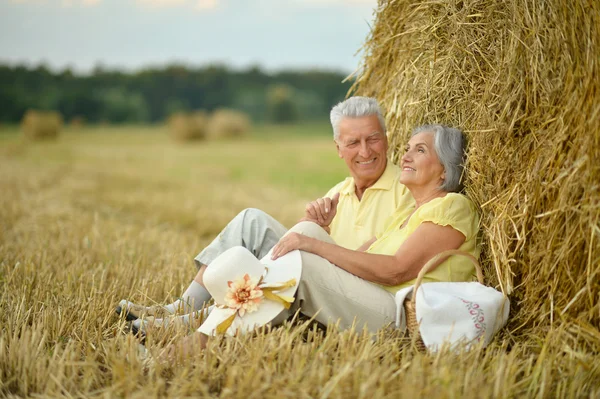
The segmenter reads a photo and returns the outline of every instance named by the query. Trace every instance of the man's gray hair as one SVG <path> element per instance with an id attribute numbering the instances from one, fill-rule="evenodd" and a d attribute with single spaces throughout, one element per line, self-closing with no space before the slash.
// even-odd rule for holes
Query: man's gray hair
<path id="1" fill-rule="evenodd" d="M 354 96 L 349 98 L 346 100 L 339 103 L 333 107 L 330 113 L 330 119 L 333 130 L 334 138 L 337 142 L 339 138 L 339 125 L 344 117 L 356 118 L 373 115 L 376 115 L 379 121 L 383 134 L 386 134 L 385 120 L 383 116 L 380 108 L 376 99 L 369 97 Z"/>
<path id="2" fill-rule="evenodd" d="M 447 192 L 460 192 L 463 187 L 462 181 L 464 170 L 464 165 L 466 158 L 466 138 L 461 130 L 437 124 L 419 126 L 413 130 L 411 137 L 422 132 L 432 132 L 434 136 L 434 148 L 440 161 L 444 168 L 445 172 L 445 178 L 443 183 L 439 188 Z"/>

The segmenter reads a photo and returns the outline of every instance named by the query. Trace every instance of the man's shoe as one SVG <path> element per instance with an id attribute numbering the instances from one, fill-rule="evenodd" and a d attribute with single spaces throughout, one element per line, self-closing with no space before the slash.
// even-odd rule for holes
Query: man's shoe
<path id="1" fill-rule="evenodd" d="M 131 323 L 130 328 L 130 332 L 139 339 L 140 342 L 143 346 L 145 343 L 146 337 L 146 333 L 143 322 L 140 326 L 136 325 L 135 321 Z"/>
<path id="2" fill-rule="evenodd" d="M 146 317 L 150 316 L 156 318 L 162 318 L 167 317 L 173 315 L 164 308 L 165 307 L 159 306 L 153 306 L 147 307 L 135 304 L 126 300 L 121 300 L 115 310 L 119 315 L 123 312 L 125 312 L 125 316 L 127 321 L 131 321 L 135 320 L 139 318 Z"/>

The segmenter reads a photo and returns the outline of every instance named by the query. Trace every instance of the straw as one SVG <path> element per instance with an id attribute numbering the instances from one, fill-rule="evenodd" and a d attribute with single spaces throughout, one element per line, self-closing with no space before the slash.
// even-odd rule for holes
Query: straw
<path id="1" fill-rule="evenodd" d="M 533 0 L 427 2 L 400 0 L 379 2 L 375 23 L 364 47 L 366 56 L 352 89 L 356 94 L 376 96 L 386 110 L 392 159 L 397 162 L 409 132 L 415 126 L 426 123 L 443 123 L 464 129 L 470 140 L 466 193 L 481 208 L 483 237 L 482 261 L 487 282 L 510 296 L 514 310 L 508 328 L 515 334 L 545 334 L 548 327 L 560 322 L 577 320 L 594 326 L 600 325 L 600 135 L 598 127 L 600 120 L 600 2 L 581 0 L 552 0 L 541 2 Z"/>

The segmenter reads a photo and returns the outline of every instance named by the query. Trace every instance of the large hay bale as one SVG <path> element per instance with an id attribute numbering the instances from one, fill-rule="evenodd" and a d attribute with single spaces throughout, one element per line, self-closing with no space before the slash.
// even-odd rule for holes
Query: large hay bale
<path id="1" fill-rule="evenodd" d="M 251 121 L 247 114 L 239 111 L 227 109 L 220 109 L 215 111 L 214 111 L 209 121 L 207 132 L 209 138 L 214 139 L 219 139 L 237 137 L 243 136 L 248 133 L 251 126 Z"/>
<path id="2" fill-rule="evenodd" d="M 50 111 L 46 111 L 28 110 L 24 115 L 21 124 L 21 129 L 25 137 L 30 140 L 41 140 L 56 139 L 63 126 L 63 118 L 58 112 Z"/>
<path id="3" fill-rule="evenodd" d="M 186 113 L 180 112 L 172 114 L 169 118 L 168 125 L 169 123 L 169 133 L 173 139 L 180 141 L 200 140 L 206 138 L 207 123 L 208 119 L 204 111 L 197 111 L 192 113 Z"/>
<path id="4" fill-rule="evenodd" d="M 415 2 L 411 0 L 380 1 L 376 14 L 376 22 L 365 46 L 367 56 L 355 86 L 357 94 L 376 96 L 387 111 L 393 160 L 397 161 L 410 129 L 419 124 L 440 122 L 463 128 L 470 137 L 469 168 L 467 194 L 481 207 L 484 236 L 484 261 L 488 283 L 499 287 L 511 296 L 513 307 L 510 326 L 513 332 L 524 333 L 559 322 L 570 322 L 574 334 L 598 337 L 600 321 L 600 65 L 600 2 L 585 0 L 532 0 Z"/>

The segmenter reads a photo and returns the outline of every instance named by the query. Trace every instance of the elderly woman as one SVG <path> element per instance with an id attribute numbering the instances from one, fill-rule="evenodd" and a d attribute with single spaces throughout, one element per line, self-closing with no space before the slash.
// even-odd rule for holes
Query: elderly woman
<path id="1" fill-rule="evenodd" d="M 359 329 L 364 327 L 374 332 L 394 321 L 396 310 L 394 294 L 401 288 L 412 285 L 423 265 L 434 256 L 446 250 L 459 249 L 478 257 L 480 252 L 477 244 L 478 215 L 473 204 L 460 192 L 464 166 L 465 138 L 459 130 L 439 125 L 425 125 L 414 130 L 401 159 L 402 172 L 400 181 L 410 190 L 415 199 L 415 207 L 398 212 L 390 218 L 384 231 L 371 239 L 356 251 L 346 249 L 335 244 L 322 228 L 311 222 L 301 222 L 279 241 L 272 251 L 271 258 L 275 261 L 288 257 L 298 250 L 301 258 L 301 276 L 290 307 L 270 319 L 272 325 L 279 324 L 297 311 L 322 323 L 337 322 L 340 329 L 346 329 L 355 324 Z M 443 259 L 425 275 L 424 281 L 469 281 L 475 273 L 472 264 L 458 257 Z M 203 346 L 216 325 L 201 326 L 195 335 Z M 255 291 L 249 290 L 243 295 L 250 305 Z M 227 330 L 231 322 L 219 322 L 223 332 Z M 245 318 L 243 310 L 234 317 Z"/>
<path id="2" fill-rule="evenodd" d="M 474 206 L 464 195 L 457 193 L 462 189 L 461 180 L 463 174 L 465 138 L 459 130 L 437 125 L 425 125 L 414 130 L 401 159 L 402 172 L 400 181 L 410 190 L 415 200 L 414 209 L 405 209 L 392 216 L 383 232 L 367 242 L 356 252 L 337 246 L 322 233 L 312 237 L 292 232 L 283 237 L 273 250 L 273 257 L 277 258 L 295 249 L 302 250 L 302 281 L 298 290 L 297 301 L 305 296 L 310 297 L 310 301 L 304 301 L 301 313 L 311 316 L 319 309 L 316 319 L 322 322 L 334 319 L 340 319 L 340 328 L 347 328 L 356 320 L 359 324 L 366 324 L 370 330 L 376 330 L 394 320 L 395 310 L 394 294 L 403 287 L 412 285 L 423 265 L 438 253 L 451 249 L 460 249 L 478 257 L 480 252 L 477 244 L 478 216 Z M 453 257 L 442 262 L 425 275 L 424 281 L 469 281 L 474 273 L 473 264 L 458 257 Z M 313 286 L 324 286 L 324 290 L 316 290 Z M 352 306 L 349 306 L 348 299 L 353 299 Z"/>

